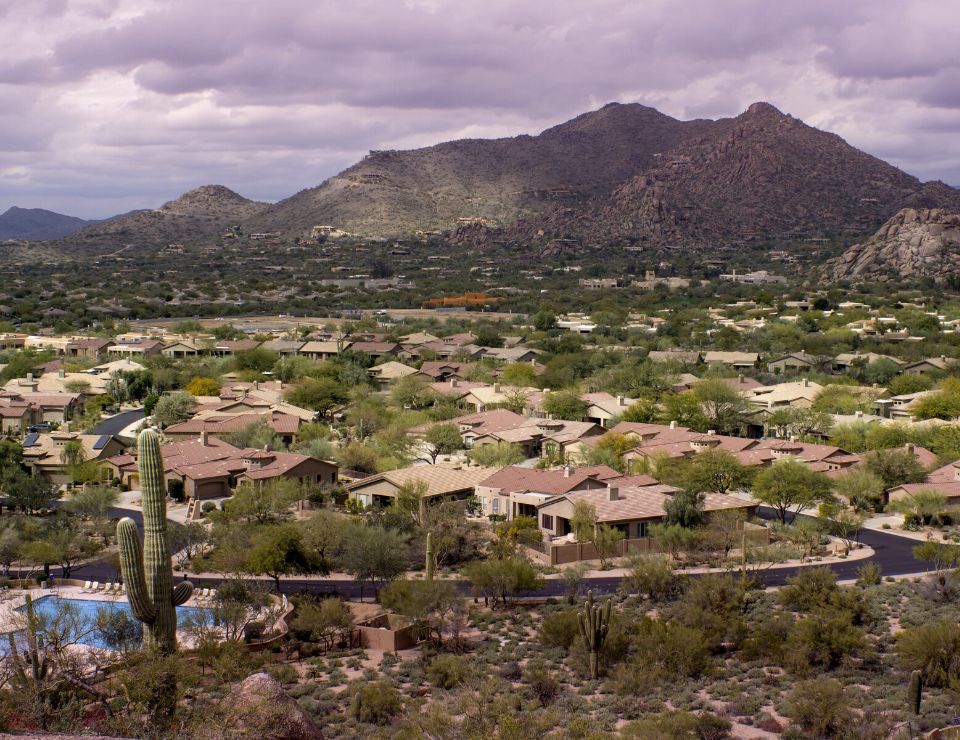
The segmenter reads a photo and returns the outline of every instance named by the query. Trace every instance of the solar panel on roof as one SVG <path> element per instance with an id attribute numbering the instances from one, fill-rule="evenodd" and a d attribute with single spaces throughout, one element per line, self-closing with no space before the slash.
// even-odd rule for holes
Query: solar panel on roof
<path id="1" fill-rule="evenodd" d="M 110 435 L 104 435 L 99 437 L 99 438 L 93 446 L 93 449 L 98 450 L 103 449 L 109 441 L 111 437 Z"/>
<path id="2" fill-rule="evenodd" d="M 40 436 L 40 433 L 30 433 L 25 439 L 22 446 L 26 447 L 35 445 Z"/>

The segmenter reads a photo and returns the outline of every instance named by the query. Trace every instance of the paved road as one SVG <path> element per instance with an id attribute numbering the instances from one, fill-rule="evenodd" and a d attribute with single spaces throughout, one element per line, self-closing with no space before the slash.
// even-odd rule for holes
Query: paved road
<path id="1" fill-rule="evenodd" d="M 840 580 L 855 579 L 859 569 L 870 559 L 879 565 L 883 576 L 904 575 L 925 572 L 925 564 L 913 558 L 912 551 L 918 541 L 883 532 L 861 530 L 860 542 L 873 548 L 874 554 L 871 558 L 829 564 Z M 353 581 L 326 579 L 284 579 L 281 584 L 282 592 L 289 594 L 305 591 L 320 593 L 338 594 L 348 598 L 360 598 L 361 586 Z M 75 576 L 87 580 L 113 581 L 117 575 L 113 567 L 106 562 L 98 561 L 75 570 Z M 756 576 L 764 586 L 780 586 L 799 571 L 801 566 L 774 568 L 759 572 Z M 610 593 L 618 590 L 622 578 L 618 577 L 594 577 L 585 579 L 585 586 L 599 593 Z M 542 596 L 563 596 L 566 590 L 562 581 L 548 580 L 543 590 L 531 595 Z M 109 513 L 114 517 L 130 516 L 142 527 L 142 516 L 139 512 L 115 509 Z M 212 577 L 201 579 L 206 586 L 217 586 L 221 578 Z M 372 591 L 368 585 L 362 591 L 364 598 L 372 598 Z M 465 591 L 469 589 L 468 582 L 460 582 Z"/>
<path id="2" fill-rule="evenodd" d="M 95 426 L 89 433 L 100 435 L 118 435 L 123 429 L 145 417 L 144 409 L 137 409 L 119 413 L 109 418 L 105 419 Z"/>

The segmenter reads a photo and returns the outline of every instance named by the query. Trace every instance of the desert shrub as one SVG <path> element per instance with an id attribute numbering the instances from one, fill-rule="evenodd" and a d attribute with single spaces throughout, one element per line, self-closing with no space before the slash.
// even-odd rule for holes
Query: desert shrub
<path id="1" fill-rule="evenodd" d="M 643 617 L 632 637 L 630 661 L 618 667 L 613 676 L 614 686 L 617 692 L 623 695 L 635 694 L 649 690 L 651 686 L 667 681 L 697 677 L 706 671 L 710 663 L 707 641 L 699 630 L 687 627 L 677 622 Z"/>
<path id="2" fill-rule="evenodd" d="M 793 627 L 794 621 L 789 615 L 781 614 L 776 614 L 763 619 L 751 627 L 749 634 L 741 645 L 741 657 L 748 661 L 764 658 L 777 663 L 782 663 L 785 643 Z"/>
<path id="3" fill-rule="evenodd" d="M 431 661 L 426 672 L 429 681 L 437 687 L 449 690 L 461 685 L 465 682 L 471 671 L 468 661 L 463 656 L 447 654 L 438 656 Z"/>
<path id="4" fill-rule="evenodd" d="M 402 711 L 402 703 L 400 694 L 388 681 L 382 680 L 369 683 L 363 683 L 355 685 L 351 693 L 350 712 L 353 717 L 362 722 L 373 724 L 386 725 Z"/>
<path id="5" fill-rule="evenodd" d="M 798 683 L 787 696 L 788 716 L 801 728 L 814 737 L 832 737 L 839 733 L 849 714 L 849 708 L 842 684 L 834 679 L 819 678 Z"/>
<path id="6" fill-rule="evenodd" d="M 631 558 L 629 565 L 629 570 L 621 584 L 621 588 L 628 593 L 636 592 L 639 596 L 649 598 L 653 600 L 664 600 L 676 596 L 680 589 L 680 579 L 674 571 L 671 559 L 661 555 L 644 555 Z"/>
<path id="7" fill-rule="evenodd" d="M 621 737 L 639 740 L 674 740 L 678 738 L 697 740 L 721 740 L 730 737 L 731 724 L 728 720 L 708 712 L 696 714 L 684 711 L 673 711 L 647 716 L 624 725 L 620 732 Z"/>
<path id="8" fill-rule="evenodd" d="M 828 568 L 822 568 L 804 568 L 796 575 L 787 579 L 787 585 L 782 588 L 779 595 L 781 603 L 788 608 L 796 611 L 809 612 L 827 604 L 831 595 L 838 590 L 836 574 Z"/>
<path id="9" fill-rule="evenodd" d="M 842 613 L 832 614 L 818 614 L 798 620 L 791 629 L 784 648 L 784 664 L 797 675 L 806 675 L 817 669 L 828 670 L 838 667 L 844 658 L 861 652 L 865 644 L 862 631 L 850 623 L 849 615 Z"/>
<path id="10" fill-rule="evenodd" d="M 508 661 L 502 665 L 499 671 L 500 677 L 511 682 L 520 680 L 523 675 L 523 671 L 519 663 L 515 661 Z"/>
<path id="11" fill-rule="evenodd" d="M 882 578 L 881 566 L 872 560 L 867 562 L 857 569 L 857 584 L 864 586 L 880 585 Z"/>
<path id="12" fill-rule="evenodd" d="M 216 503 L 212 501 L 206 501 L 202 504 L 201 509 L 202 513 L 206 515 L 211 512 L 216 510 Z"/>
<path id="13" fill-rule="evenodd" d="M 955 623 L 948 621 L 936 621 L 906 630 L 897 635 L 896 651 L 902 665 L 911 670 L 921 670 L 926 684 L 933 687 L 948 687 L 954 684 L 960 676 L 960 632 Z"/>
<path id="14" fill-rule="evenodd" d="M 692 580 L 681 598 L 666 611 L 668 615 L 687 627 L 698 630 L 703 636 L 711 650 L 719 649 L 724 642 L 729 641 L 739 643 L 746 634 L 746 628 L 741 615 L 744 604 L 745 594 L 742 582 L 726 574 L 708 574 Z"/>
<path id="15" fill-rule="evenodd" d="M 577 611 L 572 609 L 556 612 L 544 618 L 538 633 L 541 642 L 546 646 L 568 650 L 579 635 Z"/>
<path id="16" fill-rule="evenodd" d="M 529 665 L 524 673 L 524 679 L 542 706 L 546 706 L 552 703 L 560 692 L 560 684 L 554 676 L 546 667 L 542 661 L 534 661 Z"/>
<path id="17" fill-rule="evenodd" d="M 268 668 L 268 673 L 280 683 L 285 684 L 295 683 L 298 678 L 298 673 L 294 667 L 286 664 L 277 664 Z"/>

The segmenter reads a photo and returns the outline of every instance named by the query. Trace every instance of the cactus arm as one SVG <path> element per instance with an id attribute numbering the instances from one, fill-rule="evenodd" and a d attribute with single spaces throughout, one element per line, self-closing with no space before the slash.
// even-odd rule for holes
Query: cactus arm
<path id="1" fill-rule="evenodd" d="M 136 524 L 132 519 L 125 517 L 118 523 L 117 532 L 119 542 L 121 571 L 126 588 L 131 609 L 137 619 L 146 624 L 152 623 L 156 618 L 156 611 L 152 601 L 149 597 L 143 567 L 143 558 L 142 549 Z"/>
<path id="2" fill-rule="evenodd" d="M 178 606 L 184 604 L 191 596 L 193 592 L 193 584 L 187 580 L 176 585 L 173 590 L 172 599 L 173 606 Z"/>

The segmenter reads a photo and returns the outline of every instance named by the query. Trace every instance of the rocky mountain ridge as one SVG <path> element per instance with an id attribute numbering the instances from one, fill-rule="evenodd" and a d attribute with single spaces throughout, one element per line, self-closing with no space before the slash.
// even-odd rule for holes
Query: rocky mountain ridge
<path id="1" fill-rule="evenodd" d="M 848 249 L 839 257 L 827 263 L 825 271 L 828 278 L 834 280 L 870 280 L 885 281 L 933 277 L 939 279 L 960 273 L 960 212 L 951 212 L 940 209 L 925 209 L 905 208 L 889 220 L 869 239 Z"/>
<path id="2" fill-rule="evenodd" d="M 147 247 L 156 247 L 174 243 L 197 241 L 216 236 L 223 230 L 250 219 L 270 204 L 250 200 L 223 186 L 217 185 L 205 185 L 190 191 L 156 209 L 138 211 L 86 226 L 53 245 L 63 250 L 121 248 L 128 244 Z"/>
<path id="3" fill-rule="evenodd" d="M 66 236 L 93 222 L 81 218 L 70 216 L 39 208 L 21 208 L 14 205 L 0 216 L 0 240 L 37 240 L 54 239 Z"/>

